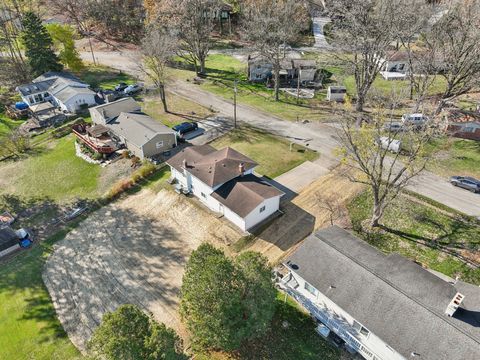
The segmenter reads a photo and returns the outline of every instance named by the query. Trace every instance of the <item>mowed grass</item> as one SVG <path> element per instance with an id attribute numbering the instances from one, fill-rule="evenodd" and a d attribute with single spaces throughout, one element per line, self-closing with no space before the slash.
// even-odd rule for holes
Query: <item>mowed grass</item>
<path id="1" fill-rule="evenodd" d="M 329 121 L 331 118 L 329 112 L 318 107 L 325 96 L 318 94 L 314 99 L 306 100 L 301 98 L 298 104 L 296 98 L 281 92 L 280 95 L 280 101 L 275 101 L 274 96 L 274 91 L 268 88 L 262 83 L 252 83 L 248 81 L 247 72 L 247 64 L 232 56 L 220 54 L 213 54 L 208 56 L 206 63 L 206 67 L 207 77 L 200 86 L 204 89 L 212 93 L 233 101 L 234 91 L 234 80 L 238 81 L 237 86 L 238 90 L 237 101 L 241 103 L 290 121 L 302 120 L 319 121 Z M 196 75 L 193 71 L 173 69 L 169 77 L 185 80 L 192 80 Z"/>
<path id="2" fill-rule="evenodd" d="M 47 290 L 44 285 L 41 276 L 46 255 L 48 254 L 50 242 L 46 242 L 24 251 L 11 261 L 0 266 L 0 358 L 15 360 L 67 360 L 80 359 L 81 357 L 78 351 L 69 340 L 67 336 L 56 317 L 55 311 Z"/>
<path id="3" fill-rule="evenodd" d="M 6 135 L 19 126 L 25 121 L 23 120 L 15 120 L 11 119 L 8 117 L 6 115 L 2 110 L 0 104 L 0 138 Z"/>
<path id="4" fill-rule="evenodd" d="M 48 199 L 57 202 L 65 202 L 76 198 L 91 199 L 98 196 L 97 189 L 98 178 L 101 170 L 100 166 L 88 163 L 75 155 L 74 136 L 70 135 L 57 140 L 52 140 L 47 144 L 35 148 L 33 154 L 29 154 L 26 158 L 13 162 L 5 162 L 0 165 L 0 181 L 2 185 L 0 193 L 5 193 L 27 199 Z"/>
<path id="5" fill-rule="evenodd" d="M 328 343 L 315 332 L 315 325 L 310 316 L 300 309 L 296 302 L 289 297 L 285 300 L 285 295 L 279 292 L 276 302 L 276 310 L 271 327 L 266 334 L 245 344 L 237 351 L 231 354 L 219 353 L 221 352 L 198 355 L 195 359 L 202 360 L 251 360 L 255 359 L 270 360 L 290 360 L 294 359 L 309 360 L 337 360 L 341 358 L 340 350 Z"/>
<path id="6" fill-rule="evenodd" d="M 388 207 L 382 220 L 383 228 L 376 232 L 365 232 L 361 223 L 370 219 L 372 207 L 372 194 L 367 190 L 355 198 L 348 207 L 353 227 L 356 233 L 371 244 L 386 253 L 397 252 L 430 268 L 438 271 L 454 278 L 458 275 L 465 281 L 480 285 L 480 269 L 473 269 L 457 258 L 446 253 L 435 247 L 438 244 L 460 252 L 464 248 L 473 260 L 480 261 L 479 253 L 480 249 L 480 225 L 476 221 L 461 217 L 456 214 L 446 212 L 429 205 L 417 202 L 406 196 L 401 196 L 392 206 Z"/>
<path id="7" fill-rule="evenodd" d="M 480 142 L 472 140 L 468 140 L 446 137 L 433 140 L 428 144 L 427 149 L 431 154 L 432 159 L 427 165 L 427 169 L 440 175 L 446 177 L 458 175 L 463 176 L 472 176 L 480 179 Z"/>
<path id="8" fill-rule="evenodd" d="M 150 96 L 143 99 L 145 100 L 141 103 L 143 111 L 154 119 L 161 122 L 167 126 L 172 127 L 180 123 L 190 120 L 200 120 L 212 115 L 214 114 L 209 109 L 171 93 L 167 93 L 167 104 L 169 112 L 167 113 L 164 111 L 162 101 L 157 97 Z"/>
<path id="9" fill-rule="evenodd" d="M 220 149 L 228 146 L 242 153 L 256 161 L 260 165 L 255 169 L 259 174 L 274 178 L 290 170 L 308 160 L 312 161 L 319 157 L 319 153 L 315 152 L 295 144 L 290 150 L 290 143 L 283 139 L 273 135 L 260 129 L 249 126 L 242 126 L 234 130 L 217 139 L 210 144 L 216 148 Z"/>

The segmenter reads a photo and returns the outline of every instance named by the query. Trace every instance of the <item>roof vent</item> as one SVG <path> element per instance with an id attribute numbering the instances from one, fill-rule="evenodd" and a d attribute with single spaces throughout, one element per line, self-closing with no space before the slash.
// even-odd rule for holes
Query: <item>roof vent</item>
<path id="1" fill-rule="evenodd" d="M 447 307 L 445 314 L 451 317 L 456 311 L 461 304 L 465 297 L 465 296 L 460 293 L 457 292 L 456 294 L 450 303 Z"/>
<path id="2" fill-rule="evenodd" d="M 245 171 L 245 165 L 242 161 L 239 165 L 239 172 L 242 176 Z"/>

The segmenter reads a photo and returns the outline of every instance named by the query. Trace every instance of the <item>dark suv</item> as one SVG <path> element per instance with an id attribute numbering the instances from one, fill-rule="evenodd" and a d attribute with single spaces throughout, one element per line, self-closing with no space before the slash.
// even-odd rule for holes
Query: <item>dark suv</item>
<path id="1" fill-rule="evenodd" d="M 194 131 L 198 129 L 198 124 L 194 122 L 184 122 L 180 124 L 173 127 L 173 130 L 176 131 L 179 136 L 181 136 L 191 131 Z"/>
<path id="2" fill-rule="evenodd" d="M 480 193 L 480 180 L 474 179 L 476 178 L 470 177 L 454 176 L 450 178 L 450 182 L 452 185 L 460 187 L 468 190 L 475 193 Z"/>

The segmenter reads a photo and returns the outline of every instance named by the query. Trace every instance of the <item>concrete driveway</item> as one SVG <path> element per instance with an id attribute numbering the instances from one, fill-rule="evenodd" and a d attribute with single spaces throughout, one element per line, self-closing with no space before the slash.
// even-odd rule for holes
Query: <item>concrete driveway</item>
<path id="1" fill-rule="evenodd" d="M 59 319 L 71 340 L 79 349 L 83 350 L 94 329 L 98 326 L 104 313 L 115 310 L 119 305 L 127 303 L 134 304 L 152 313 L 157 320 L 176 330 L 182 337 L 186 336 L 178 315 L 179 295 L 185 264 L 191 252 L 205 240 L 221 247 L 234 242 L 241 236 L 240 232 L 182 196 L 165 189 L 156 194 L 147 189 L 138 194 L 103 208 L 93 214 L 55 246 L 55 250 L 46 263 L 43 278 L 52 299 Z"/>

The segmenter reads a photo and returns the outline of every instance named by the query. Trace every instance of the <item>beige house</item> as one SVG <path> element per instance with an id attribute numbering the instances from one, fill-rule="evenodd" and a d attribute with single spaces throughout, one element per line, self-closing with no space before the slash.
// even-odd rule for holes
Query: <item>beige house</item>
<path id="1" fill-rule="evenodd" d="M 118 143 L 123 145 L 136 156 L 141 159 L 152 158 L 177 146 L 177 138 L 176 134 L 172 129 L 153 119 L 149 116 L 141 112 L 140 105 L 131 98 L 125 98 L 120 100 L 95 107 L 90 110 L 92 121 L 97 124 L 106 126 L 110 131 L 112 138 Z"/>

